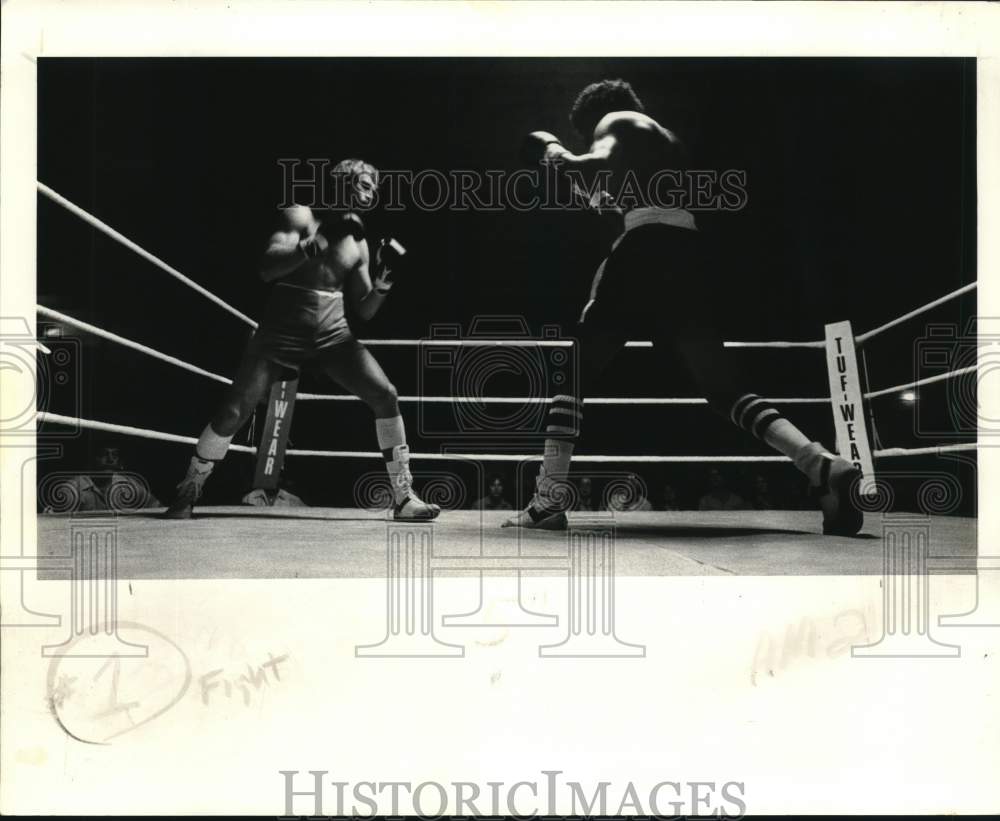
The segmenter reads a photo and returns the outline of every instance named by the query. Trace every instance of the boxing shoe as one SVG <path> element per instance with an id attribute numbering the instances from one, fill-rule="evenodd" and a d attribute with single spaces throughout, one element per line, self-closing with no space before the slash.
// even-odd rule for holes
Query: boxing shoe
<path id="1" fill-rule="evenodd" d="M 394 520 L 409 521 L 416 521 L 433 520 L 440 514 L 441 508 L 436 504 L 425 502 L 411 492 L 403 500 L 394 504 L 393 515 Z"/>
<path id="2" fill-rule="evenodd" d="M 543 464 L 536 479 L 536 491 L 528 507 L 502 523 L 501 527 L 518 527 L 528 529 L 553 530 L 565 530 L 568 525 L 566 513 L 568 497 L 566 484 L 557 482 L 546 475 Z"/>
<path id="3" fill-rule="evenodd" d="M 818 501 L 823 512 L 823 535 L 851 536 L 857 534 L 863 525 L 863 514 L 859 502 L 858 487 L 862 471 L 849 461 L 829 452 L 817 441 L 801 447 L 792 461 L 810 480 L 810 495 Z"/>
<path id="4" fill-rule="evenodd" d="M 393 519 L 400 521 L 423 521 L 435 519 L 441 513 L 441 508 L 436 504 L 423 502 L 412 490 L 413 478 L 409 466 L 409 450 L 406 444 L 394 446 L 388 454 L 387 467 L 394 489 Z"/>
<path id="5" fill-rule="evenodd" d="M 190 519 L 193 514 L 193 507 L 195 503 L 201 497 L 205 481 L 214 468 L 214 462 L 202 459 L 196 456 L 192 456 L 187 472 L 183 480 L 178 484 L 174 498 L 169 506 L 161 517 L 167 519 Z"/>

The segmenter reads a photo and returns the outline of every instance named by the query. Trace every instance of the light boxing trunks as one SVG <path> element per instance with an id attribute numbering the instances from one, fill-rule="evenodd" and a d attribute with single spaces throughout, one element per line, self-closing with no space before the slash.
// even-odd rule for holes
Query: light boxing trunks
<path id="1" fill-rule="evenodd" d="M 345 345 L 360 346 L 350 330 L 345 313 L 343 293 L 304 288 L 286 283 L 276 283 L 259 326 L 250 344 L 251 353 L 256 357 L 274 362 L 298 374 L 303 365 L 322 365 L 326 357 L 343 351 Z"/>

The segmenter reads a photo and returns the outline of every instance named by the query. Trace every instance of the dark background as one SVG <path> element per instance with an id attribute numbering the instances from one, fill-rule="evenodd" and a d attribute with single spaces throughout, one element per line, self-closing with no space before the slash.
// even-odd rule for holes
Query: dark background
<path id="1" fill-rule="evenodd" d="M 583 148 L 568 128 L 567 111 L 580 87 L 606 76 L 630 80 L 651 114 L 687 142 L 696 168 L 746 170 L 749 198 L 741 212 L 698 214 L 698 222 L 720 253 L 716 306 L 728 339 L 818 339 L 826 322 L 849 319 L 859 333 L 976 279 L 975 62 L 957 59 L 715 59 L 40 59 L 38 178 L 241 310 L 256 317 L 268 293 L 254 273 L 283 193 L 278 158 L 364 158 L 385 169 L 516 169 L 518 141 L 530 129 L 554 130 L 573 149 Z M 611 221 L 586 213 L 373 212 L 366 217 L 370 236 L 394 235 L 409 249 L 412 269 L 373 322 L 356 330 L 363 337 L 423 337 L 434 323 L 460 323 L 466 334 L 475 315 L 520 315 L 536 336 L 544 324 L 560 324 L 568 335 L 587 294 L 593 271 L 617 230 Z M 43 197 L 38 198 L 38 301 L 218 373 L 231 375 L 247 337 L 247 326 Z M 133 352 L 74 333 L 80 339 L 80 401 L 52 396 L 51 411 L 197 436 L 221 395 L 222 386 Z M 582 453 L 764 453 L 767 449 L 700 407 L 589 408 Z M 964 326 L 975 313 L 975 292 L 873 340 L 866 355 L 873 389 L 925 375 L 913 357 L 930 321 Z M 954 431 L 947 383 L 921 390 L 916 408 L 891 396 L 875 401 L 877 431 L 883 445 L 916 446 L 955 439 L 920 435 Z M 291 442 L 298 448 L 374 450 L 369 410 L 358 403 L 299 403 Z M 765 396 L 821 396 L 828 391 L 822 351 L 735 351 Z M 656 361 L 649 350 L 624 351 L 599 394 L 630 396 L 696 396 L 681 373 Z M 352 482 L 376 462 L 299 458 L 288 466 L 302 496 L 312 503 L 350 504 Z M 147 474 L 157 494 L 165 498 L 188 462 L 187 447 L 129 438 L 121 442 L 128 468 Z M 401 394 L 449 392 L 447 372 L 425 382 L 415 348 L 373 349 Z M 641 471 L 655 499 L 667 479 L 690 505 L 705 488 L 701 466 L 667 465 Z M 251 459 L 233 453 L 209 484 L 206 502 L 233 502 L 250 485 Z M 791 406 L 790 418 L 832 446 L 833 430 L 827 406 Z M 83 468 L 105 435 L 83 433 L 49 469 Z M 804 504 L 794 470 L 772 466 L 763 470 L 788 506 Z M 416 405 L 403 405 L 413 450 L 438 449 L 441 440 L 420 437 Z M 893 469 L 956 470 L 956 460 L 893 460 Z M 446 407 L 422 423 L 440 431 L 456 424 Z M 732 484 L 742 486 L 758 468 L 722 467 Z M 487 393 L 524 394 L 515 380 L 490 384 Z M 307 374 L 300 389 L 327 392 L 340 390 Z"/>

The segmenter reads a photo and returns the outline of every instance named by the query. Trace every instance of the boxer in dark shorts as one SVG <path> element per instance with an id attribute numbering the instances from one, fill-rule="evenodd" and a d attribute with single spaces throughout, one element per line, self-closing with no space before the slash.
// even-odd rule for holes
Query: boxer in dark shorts
<path id="1" fill-rule="evenodd" d="M 361 218 L 352 211 L 314 213 L 309 207 L 295 206 L 282 212 L 281 225 L 271 238 L 261 266 L 261 278 L 275 284 L 259 326 L 247 347 L 235 377 L 215 415 L 202 432 L 186 473 L 166 514 L 167 518 L 189 518 L 215 463 L 224 458 L 232 440 L 275 381 L 295 377 L 303 366 L 319 369 L 370 406 L 374 412 L 376 435 L 394 491 L 394 518 L 406 520 L 434 519 L 441 508 L 422 501 L 413 491 L 405 432 L 395 389 L 373 356 L 352 334 L 345 312 L 345 299 L 350 299 L 355 313 L 366 321 L 378 311 L 392 286 L 391 271 L 377 252 L 373 278 L 369 271 L 369 250 Z M 377 188 L 377 170 L 360 160 L 344 160 L 333 169 L 334 176 L 348 181 L 356 203 L 363 208 L 372 204 Z"/>
<path id="2" fill-rule="evenodd" d="M 625 228 L 598 269 L 577 331 L 580 383 L 575 393 L 554 397 L 547 417 L 545 451 L 532 502 L 503 526 L 560 529 L 567 525 L 565 511 L 571 497 L 565 490 L 570 463 L 583 418 L 583 397 L 589 393 L 630 336 L 644 335 L 653 340 L 654 348 L 681 362 L 707 397 L 711 408 L 788 457 L 806 475 L 823 511 L 823 533 L 852 536 L 864 523 L 856 493 L 859 468 L 803 435 L 773 404 L 747 389 L 726 350 L 717 324 L 711 262 L 691 211 L 632 196 L 619 202 Z M 578 96 L 570 116 L 573 127 L 591 144 L 589 152 L 575 156 L 548 132 L 534 132 L 526 138 L 523 149 L 526 158 L 583 177 L 601 176 L 610 191 L 649 192 L 658 176 L 683 170 L 683 148 L 676 136 L 643 112 L 643 106 L 629 84 L 620 80 L 607 80 L 587 86 Z"/>

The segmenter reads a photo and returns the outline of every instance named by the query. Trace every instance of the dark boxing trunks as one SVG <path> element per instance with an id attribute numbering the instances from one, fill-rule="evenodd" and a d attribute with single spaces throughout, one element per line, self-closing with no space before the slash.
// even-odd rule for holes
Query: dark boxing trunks
<path id="1" fill-rule="evenodd" d="M 303 365 L 322 365 L 325 357 L 345 345 L 360 345 L 351 332 L 345 314 L 343 293 L 309 289 L 279 282 L 274 288 L 259 326 L 250 344 L 252 353 L 259 358 L 275 362 L 297 373 Z"/>
<path id="2" fill-rule="evenodd" d="M 595 275 L 591 291 L 591 297 L 579 320 L 589 328 L 608 328 L 628 331 L 631 336 L 654 334 L 666 327 L 692 324 L 705 314 L 711 304 L 711 279 L 707 274 L 701 236 L 694 227 L 693 217 L 686 211 L 645 208 L 626 214 L 626 231 L 619 238 Z"/>

